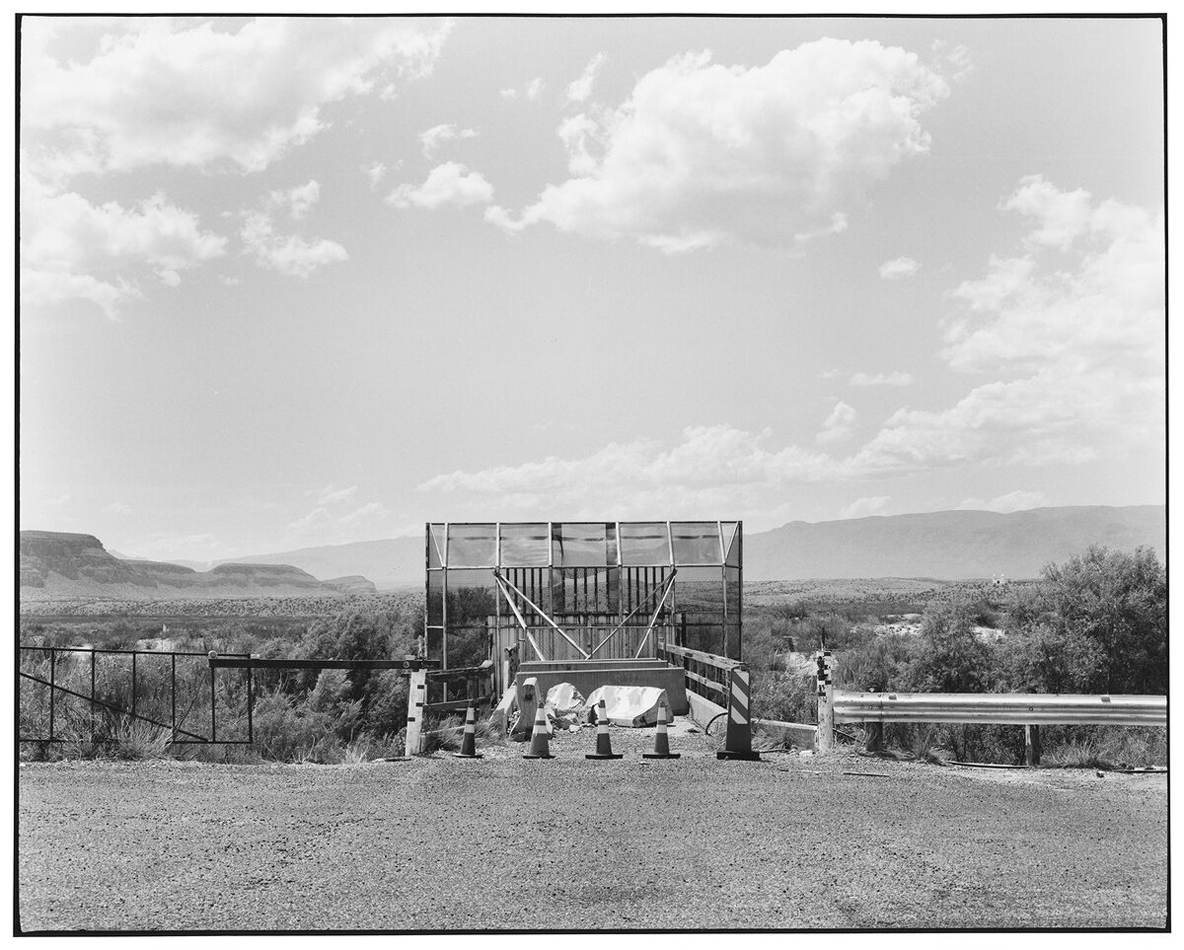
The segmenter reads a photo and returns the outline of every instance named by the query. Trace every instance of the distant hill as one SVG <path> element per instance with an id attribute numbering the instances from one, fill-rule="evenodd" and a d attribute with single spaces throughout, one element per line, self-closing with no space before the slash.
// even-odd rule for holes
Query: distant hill
<path id="1" fill-rule="evenodd" d="M 334 581 L 321 581 L 304 570 L 286 564 L 226 563 L 203 572 L 168 562 L 118 559 L 109 553 L 98 539 L 89 535 L 57 532 L 21 531 L 19 538 L 19 570 L 21 600 L 51 600 L 90 597 L 129 599 L 262 597 L 276 597 L 373 593 L 374 585 L 361 576 L 341 577 Z"/>
<path id="2" fill-rule="evenodd" d="M 1149 545 L 1163 558 L 1166 547 L 1166 512 L 1164 506 L 1036 508 L 1009 514 L 960 510 L 810 523 L 798 521 L 770 531 L 744 534 L 745 581 L 898 577 L 924 577 L 953 580 L 1004 575 L 1010 579 L 1035 578 L 1046 563 L 1063 560 L 1096 543 L 1124 550 Z M 424 584 L 424 539 L 420 536 L 307 548 L 236 558 L 239 563 L 286 563 L 319 577 L 363 574 L 383 590 Z"/>
<path id="3" fill-rule="evenodd" d="M 744 539 L 744 581 L 826 578 L 922 577 L 956 580 L 1004 575 L 1010 579 L 1035 578 L 1046 564 L 1065 560 L 1095 543 L 1124 551 L 1147 545 L 1163 558 L 1166 550 L 1166 510 L 1164 506 L 1036 508 L 1007 514 L 984 511 L 947 511 L 810 523 L 798 521 L 767 532 L 747 534 Z"/>
<path id="4" fill-rule="evenodd" d="M 391 589 L 412 586 L 422 587 L 424 582 L 425 556 L 424 537 L 416 537 L 357 542 L 276 552 L 234 558 L 237 563 L 278 563 L 291 564 L 317 577 L 331 577 L 358 575 L 371 579 L 380 589 Z"/>

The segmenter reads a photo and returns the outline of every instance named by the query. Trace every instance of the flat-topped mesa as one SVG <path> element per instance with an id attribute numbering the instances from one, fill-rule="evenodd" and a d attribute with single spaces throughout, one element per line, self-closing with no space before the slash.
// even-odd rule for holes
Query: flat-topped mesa
<path id="1" fill-rule="evenodd" d="M 117 558 L 107 551 L 99 539 L 89 534 L 40 531 L 22 531 L 19 538 L 21 599 L 26 600 L 57 600 L 93 597 L 139 599 L 233 597 L 278 597 L 320 595 L 339 596 L 375 592 L 374 584 L 359 576 L 324 583 L 308 572 L 288 564 L 221 564 L 205 572 L 169 562 Z"/>

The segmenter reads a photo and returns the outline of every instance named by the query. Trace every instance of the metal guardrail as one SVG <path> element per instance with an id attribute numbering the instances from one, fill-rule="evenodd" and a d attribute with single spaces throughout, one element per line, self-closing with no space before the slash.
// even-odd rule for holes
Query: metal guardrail
<path id="1" fill-rule="evenodd" d="M 842 723 L 865 722 L 901 723 L 968 723 L 1034 725 L 1054 724 L 1069 725 L 1106 725 L 1167 726 L 1167 697 L 1151 695 L 1007 694 L 932 694 L 888 692 L 874 693 L 833 690 L 834 721 Z"/>

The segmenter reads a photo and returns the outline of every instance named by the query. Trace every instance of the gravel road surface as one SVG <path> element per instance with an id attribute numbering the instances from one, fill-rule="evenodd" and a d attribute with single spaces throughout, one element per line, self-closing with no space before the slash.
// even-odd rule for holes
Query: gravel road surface
<path id="1" fill-rule="evenodd" d="M 26 764 L 19 771 L 19 911 L 22 930 L 77 930 L 861 928 L 976 927 L 1164 927 L 1167 906 L 1167 777 L 1060 770 L 1005 772 L 895 762 L 845 755 L 821 758 L 767 753 L 761 762 L 717 761 L 712 740 L 678 726 L 670 735 L 680 760 L 643 760 L 638 753 L 652 749 L 653 730 L 612 729 L 613 750 L 628 753 L 619 761 L 587 761 L 595 730 L 555 737 L 552 761 L 524 761 L 521 744 L 488 745 L 483 760 L 460 760 L 446 753 L 410 761 L 340 766 L 243 766 L 170 762 Z"/>

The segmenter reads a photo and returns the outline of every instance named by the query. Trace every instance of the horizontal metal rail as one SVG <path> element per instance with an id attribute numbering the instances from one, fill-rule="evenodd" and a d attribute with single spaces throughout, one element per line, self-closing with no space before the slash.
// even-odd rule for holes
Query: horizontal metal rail
<path id="1" fill-rule="evenodd" d="M 663 651 L 674 656 L 692 660 L 712 666 L 722 670 L 729 670 L 746 664 L 738 660 L 734 660 L 718 655 L 690 649 L 667 643 L 662 647 Z"/>
<path id="2" fill-rule="evenodd" d="M 182 652 L 151 650 L 134 650 L 48 646 L 40 646 L 20 645 L 18 650 L 27 651 L 52 652 L 56 654 L 67 653 L 75 653 L 138 656 L 155 656 L 165 658 L 174 657 L 198 657 L 205 658 L 209 657 L 209 652 Z M 236 657 L 249 657 L 249 654 L 236 654 L 219 654 L 223 658 Z"/>
<path id="3" fill-rule="evenodd" d="M 439 667 L 441 661 L 419 659 L 385 660 L 308 659 L 262 658 L 240 655 L 214 655 L 200 654 L 208 657 L 211 668 L 289 669 L 306 670 L 338 669 L 351 670 L 370 670 L 403 669 L 407 670 L 432 669 Z"/>
<path id="4" fill-rule="evenodd" d="M 743 662 L 718 655 L 679 646 L 667 642 L 660 646 L 660 656 L 664 654 L 668 662 L 683 669 L 685 686 L 687 690 L 726 706 L 730 671 L 743 666 Z"/>
<path id="5" fill-rule="evenodd" d="M 1012 694 L 871 693 L 834 690 L 834 721 L 846 723 L 864 722 L 905 723 L 968 723 L 1034 725 L 1045 724 L 1167 726 L 1167 696 L 1150 695 Z"/>

